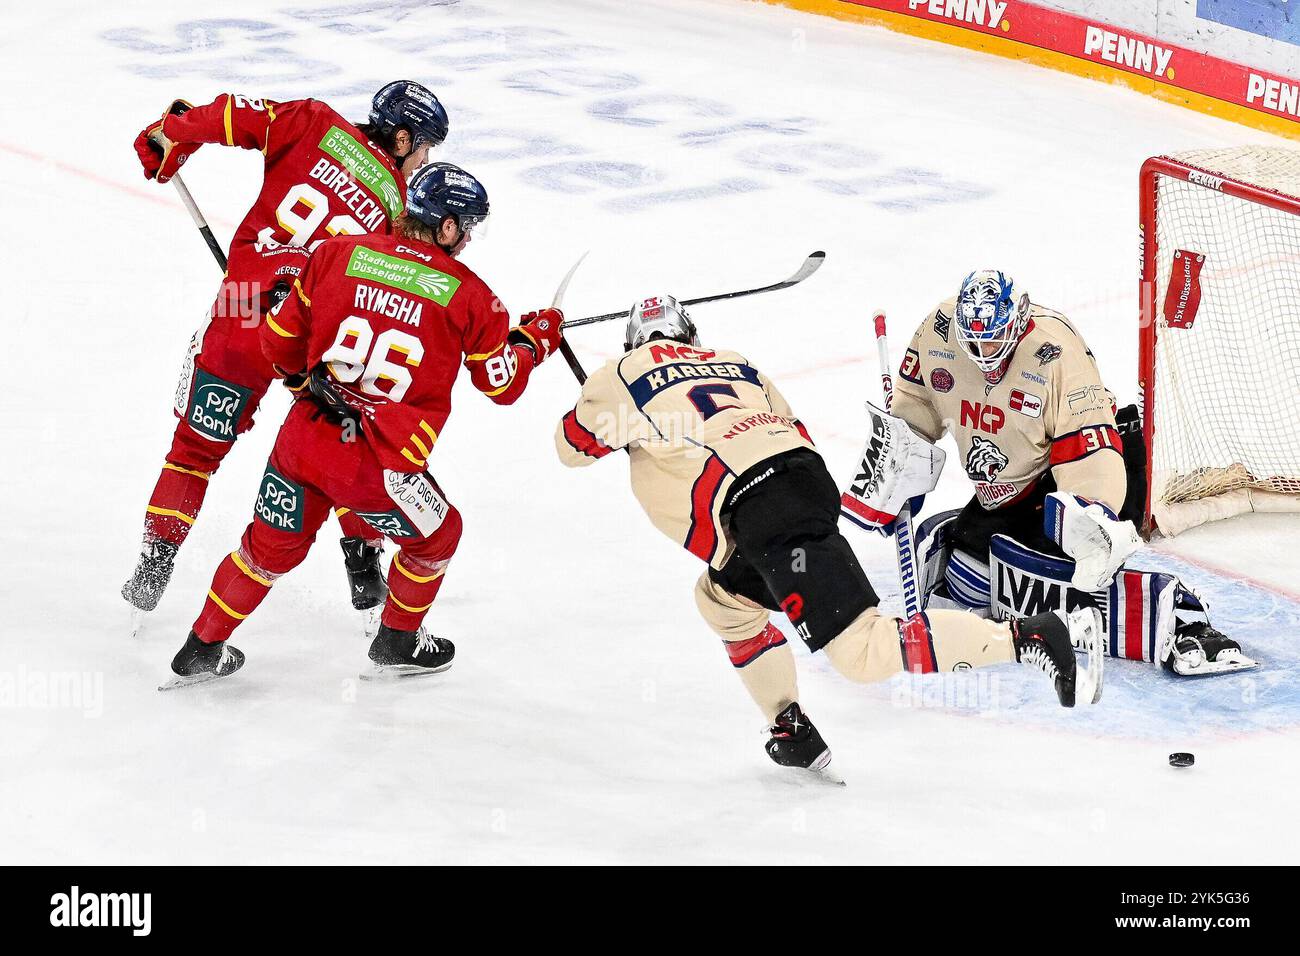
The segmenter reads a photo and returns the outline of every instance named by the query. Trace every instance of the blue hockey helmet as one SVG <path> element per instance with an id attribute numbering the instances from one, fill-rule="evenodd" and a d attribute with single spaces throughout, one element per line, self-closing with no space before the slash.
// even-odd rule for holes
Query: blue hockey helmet
<path id="1" fill-rule="evenodd" d="M 375 94 L 369 117 L 370 123 L 383 135 L 390 135 L 399 127 L 405 126 L 410 132 L 415 147 L 426 141 L 433 147 L 441 144 L 449 132 L 449 120 L 446 110 L 431 91 L 419 83 L 402 80 L 388 83 Z"/>
<path id="2" fill-rule="evenodd" d="M 437 229 L 445 217 L 452 216 L 463 233 L 469 233 L 486 220 L 490 211 L 488 195 L 482 184 L 472 175 L 452 163 L 431 163 L 421 168 L 412 179 L 408 186 L 406 210 L 408 215 L 424 224 Z"/>
<path id="3" fill-rule="evenodd" d="M 983 372 L 987 381 L 993 384 L 1001 380 L 1008 362 L 1028 325 L 1029 301 L 1027 294 L 1016 301 L 1013 281 L 999 270 L 978 270 L 969 274 L 963 282 L 956 302 L 955 319 L 957 339 L 963 351 Z"/>

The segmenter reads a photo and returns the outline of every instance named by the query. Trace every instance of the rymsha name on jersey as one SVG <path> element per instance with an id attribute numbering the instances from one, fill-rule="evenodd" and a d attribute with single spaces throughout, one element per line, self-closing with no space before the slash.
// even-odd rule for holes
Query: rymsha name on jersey
<path id="1" fill-rule="evenodd" d="M 375 313 L 416 327 L 420 325 L 423 307 L 421 302 L 410 299 L 398 293 L 359 283 L 355 290 L 354 307 Z"/>
<path id="2" fill-rule="evenodd" d="M 356 216 L 361 223 L 371 232 L 381 230 L 388 217 L 385 209 L 373 200 L 357 182 L 351 173 L 325 159 L 320 159 L 309 173 L 310 177 L 318 181 L 327 188 L 331 189 Z"/>

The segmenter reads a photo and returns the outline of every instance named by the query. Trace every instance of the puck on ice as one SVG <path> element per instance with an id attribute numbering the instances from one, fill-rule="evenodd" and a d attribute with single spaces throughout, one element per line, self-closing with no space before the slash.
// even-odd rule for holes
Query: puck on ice
<path id="1" fill-rule="evenodd" d="M 1169 754 L 1169 765 L 1180 768 L 1193 766 L 1195 759 L 1193 754 L 1185 752 L 1178 752 Z"/>

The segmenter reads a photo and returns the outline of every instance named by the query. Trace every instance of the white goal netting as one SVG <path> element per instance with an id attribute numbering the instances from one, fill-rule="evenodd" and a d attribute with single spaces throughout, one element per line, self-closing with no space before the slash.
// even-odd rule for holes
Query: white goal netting
<path id="1" fill-rule="evenodd" d="M 1251 510 L 1300 510 L 1300 278 L 1300 198 L 1300 151 L 1266 147 L 1190 151 L 1167 157 L 1194 169 L 1189 179 L 1156 174 L 1154 211 L 1156 338 L 1152 371 L 1154 429 L 1151 453 L 1151 515 L 1166 535 L 1202 522 Z M 1225 192 L 1220 179 L 1262 188 L 1281 197 L 1238 198 Z"/>

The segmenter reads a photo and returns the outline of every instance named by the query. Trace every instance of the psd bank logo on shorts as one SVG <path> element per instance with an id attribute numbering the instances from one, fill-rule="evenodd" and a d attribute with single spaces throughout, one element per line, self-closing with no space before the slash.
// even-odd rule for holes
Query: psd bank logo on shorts
<path id="1" fill-rule="evenodd" d="M 280 475 L 272 466 L 268 465 L 255 505 L 255 511 L 258 519 L 274 528 L 292 533 L 301 532 L 303 525 L 303 488 Z"/>
<path id="2" fill-rule="evenodd" d="M 199 368 L 196 372 L 194 386 L 186 420 L 200 435 L 216 441 L 232 442 L 236 439 L 239 420 L 251 394 L 250 390 L 221 380 Z"/>
<path id="3" fill-rule="evenodd" d="M 357 516 L 381 534 L 394 538 L 420 537 L 420 533 L 400 511 L 395 510 L 387 512 L 356 512 Z"/>

